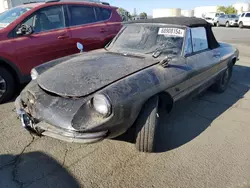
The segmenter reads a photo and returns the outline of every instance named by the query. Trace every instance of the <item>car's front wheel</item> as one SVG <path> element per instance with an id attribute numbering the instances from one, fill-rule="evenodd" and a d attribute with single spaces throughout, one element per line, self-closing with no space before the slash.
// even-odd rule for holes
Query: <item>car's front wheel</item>
<path id="1" fill-rule="evenodd" d="M 227 67 L 227 68 L 215 83 L 216 84 L 212 85 L 212 90 L 216 92 L 221 93 L 223 92 L 228 88 L 230 81 L 232 73 L 232 68 L 233 68 L 231 65 Z"/>
<path id="2" fill-rule="evenodd" d="M 12 76 L 5 68 L 1 67 L 0 68 L 0 104 L 7 101 L 8 100 L 14 95 L 14 80 Z"/>
<path id="3" fill-rule="evenodd" d="M 229 22 L 226 22 L 226 27 L 230 27 L 230 26 Z"/>
<path id="4" fill-rule="evenodd" d="M 220 23 L 218 21 L 216 24 L 217 27 L 220 27 Z"/>
<path id="5" fill-rule="evenodd" d="M 243 22 L 240 22 L 239 24 L 239 28 L 243 28 L 244 27 Z"/>
<path id="6" fill-rule="evenodd" d="M 156 130 L 158 126 L 159 122 L 158 108 L 159 100 L 159 96 L 154 96 L 147 101 L 142 109 L 142 110 L 136 121 L 135 125 L 136 131 L 136 149 L 142 152 L 154 152 L 155 146 L 156 134 Z"/>

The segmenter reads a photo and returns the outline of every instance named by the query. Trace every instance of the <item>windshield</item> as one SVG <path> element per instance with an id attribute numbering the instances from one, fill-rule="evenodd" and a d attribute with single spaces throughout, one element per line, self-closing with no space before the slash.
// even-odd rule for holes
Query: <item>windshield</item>
<path id="1" fill-rule="evenodd" d="M 154 25 L 139 24 L 137 25 L 129 25 L 125 26 L 121 32 L 115 40 L 110 45 L 107 50 L 123 53 L 129 53 L 134 54 L 132 53 L 152 54 L 158 52 L 161 54 L 157 56 L 172 54 L 176 55 L 180 55 L 181 53 L 184 39 L 185 29 L 171 26 L 165 26 L 167 25 L 162 26 Z"/>
<path id="2" fill-rule="evenodd" d="M 31 7 L 17 7 L 13 8 L 4 12 L 1 14 L 0 15 L 0 28 L 3 28 L 7 26 L 18 18 L 23 14 L 31 9 Z"/>
<path id="3" fill-rule="evenodd" d="M 229 15 L 229 18 L 238 18 L 237 15 Z"/>

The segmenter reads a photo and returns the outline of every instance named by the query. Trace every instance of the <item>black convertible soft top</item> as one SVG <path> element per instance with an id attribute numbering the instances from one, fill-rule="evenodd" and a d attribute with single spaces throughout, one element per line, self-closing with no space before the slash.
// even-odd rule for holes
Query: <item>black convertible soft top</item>
<path id="1" fill-rule="evenodd" d="M 213 34 L 211 24 L 209 23 L 205 20 L 201 18 L 191 17 L 164 17 L 160 18 L 148 19 L 135 20 L 127 22 L 124 24 L 141 23 L 155 23 L 164 24 L 181 25 L 192 28 L 195 27 L 205 27 L 207 32 L 207 35 L 209 46 L 212 49 L 219 47 L 219 44 Z"/>
<path id="2" fill-rule="evenodd" d="M 189 27 L 198 27 L 203 26 L 205 27 L 209 25 L 209 23 L 205 20 L 200 18 L 192 17 L 162 17 L 162 18 L 144 19 L 139 20 L 135 20 L 127 22 L 128 23 L 159 23 L 166 24 L 181 25 Z"/>

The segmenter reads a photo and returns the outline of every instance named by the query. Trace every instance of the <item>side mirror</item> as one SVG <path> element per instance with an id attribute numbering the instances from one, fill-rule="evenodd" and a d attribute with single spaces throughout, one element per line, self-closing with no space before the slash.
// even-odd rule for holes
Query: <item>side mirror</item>
<path id="1" fill-rule="evenodd" d="M 34 31 L 32 26 L 25 24 L 23 24 L 17 29 L 16 34 L 19 35 L 28 35 L 33 33 Z"/>
<path id="2" fill-rule="evenodd" d="M 83 45 L 79 42 L 77 42 L 77 48 L 81 51 L 79 52 L 83 52 Z"/>

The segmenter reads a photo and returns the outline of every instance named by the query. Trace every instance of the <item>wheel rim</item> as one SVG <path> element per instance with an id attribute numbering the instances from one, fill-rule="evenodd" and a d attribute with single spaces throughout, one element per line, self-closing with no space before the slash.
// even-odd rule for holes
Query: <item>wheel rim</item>
<path id="1" fill-rule="evenodd" d="M 0 98 L 3 96 L 6 91 L 6 82 L 3 78 L 3 77 L 0 76 Z"/>
<path id="2" fill-rule="evenodd" d="M 229 77 L 229 69 L 227 69 L 224 74 L 222 80 L 222 84 L 223 86 L 227 85 Z"/>

